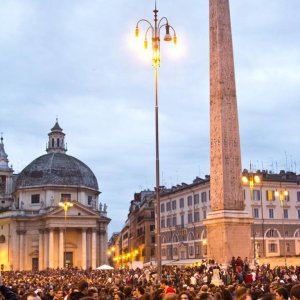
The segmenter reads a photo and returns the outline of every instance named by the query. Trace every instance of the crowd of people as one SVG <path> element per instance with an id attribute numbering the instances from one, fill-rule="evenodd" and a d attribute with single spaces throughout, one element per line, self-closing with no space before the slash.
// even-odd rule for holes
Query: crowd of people
<path id="1" fill-rule="evenodd" d="M 200 266 L 194 267 L 163 266 L 161 278 L 158 278 L 155 268 L 136 269 L 132 270 L 125 268 L 110 271 L 92 270 L 82 270 L 77 268 L 61 269 L 50 269 L 43 271 L 6 271 L 1 274 L 0 291 L 4 300 L 140 300 L 258 300 L 300 300 L 300 266 L 278 267 L 272 268 L 268 265 L 262 265 L 250 266 L 248 259 L 242 260 L 239 256 L 236 260 L 233 256 L 230 266 L 218 265 L 212 261 L 208 262 L 204 261 Z"/>

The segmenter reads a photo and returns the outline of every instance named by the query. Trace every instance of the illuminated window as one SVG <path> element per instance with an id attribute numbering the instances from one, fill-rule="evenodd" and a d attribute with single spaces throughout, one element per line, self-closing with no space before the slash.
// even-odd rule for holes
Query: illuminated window
<path id="1" fill-rule="evenodd" d="M 268 201 L 275 201 L 275 191 L 273 190 L 267 190 L 266 193 L 266 197 Z"/>

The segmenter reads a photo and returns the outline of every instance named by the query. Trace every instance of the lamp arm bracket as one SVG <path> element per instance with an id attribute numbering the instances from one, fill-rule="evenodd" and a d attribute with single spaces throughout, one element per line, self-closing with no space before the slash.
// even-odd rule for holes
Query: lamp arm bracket
<path id="1" fill-rule="evenodd" d="M 166 25 L 167 23 L 168 25 L 168 19 L 166 17 L 162 17 L 159 21 L 158 23 L 158 27 L 160 28 Z M 166 24 L 160 25 L 160 24 L 164 19 L 166 22 Z"/>
<path id="2" fill-rule="evenodd" d="M 148 32 L 151 28 L 152 32 L 152 36 L 153 34 L 153 28 L 151 24 L 150 25 L 147 29 L 145 33 L 145 39 L 147 39 Z"/>
<path id="3" fill-rule="evenodd" d="M 151 27 L 153 31 L 153 26 L 152 25 L 148 20 L 144 19 L 141 19 L 137 22 L 136 27 L 138 27 L 139 23 L 144 22 L 148 23 L 149 27 Z"/>

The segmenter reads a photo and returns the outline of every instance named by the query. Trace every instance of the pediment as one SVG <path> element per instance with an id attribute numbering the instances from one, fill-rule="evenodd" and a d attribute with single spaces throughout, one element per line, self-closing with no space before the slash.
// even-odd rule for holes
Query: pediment
<path id="1" fill-rule="evenodd" d="M 94 210 L 93 209 L 83 205 L 78 202 L 73 202 L 73 206 L 69 208 L 68 209 L 66 214 L 68 218 L 80 216 L 83 217 L 99 217 L 99 213 Z M 47 217 L 64 217 L 65 215 L 64 209 L 62 207 L 58 206 L 46 214 Z"/>

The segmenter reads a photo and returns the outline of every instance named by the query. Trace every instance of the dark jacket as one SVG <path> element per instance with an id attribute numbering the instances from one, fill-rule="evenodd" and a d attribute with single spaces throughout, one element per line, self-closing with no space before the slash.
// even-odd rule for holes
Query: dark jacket
<path id="1" fill-rule="evenodd" d="M 0 286 L 0 291 L 5 298 L 5 300 L 18 300 L 18 299 L 17 295 L 8 288 L 3 285 Z"/>

